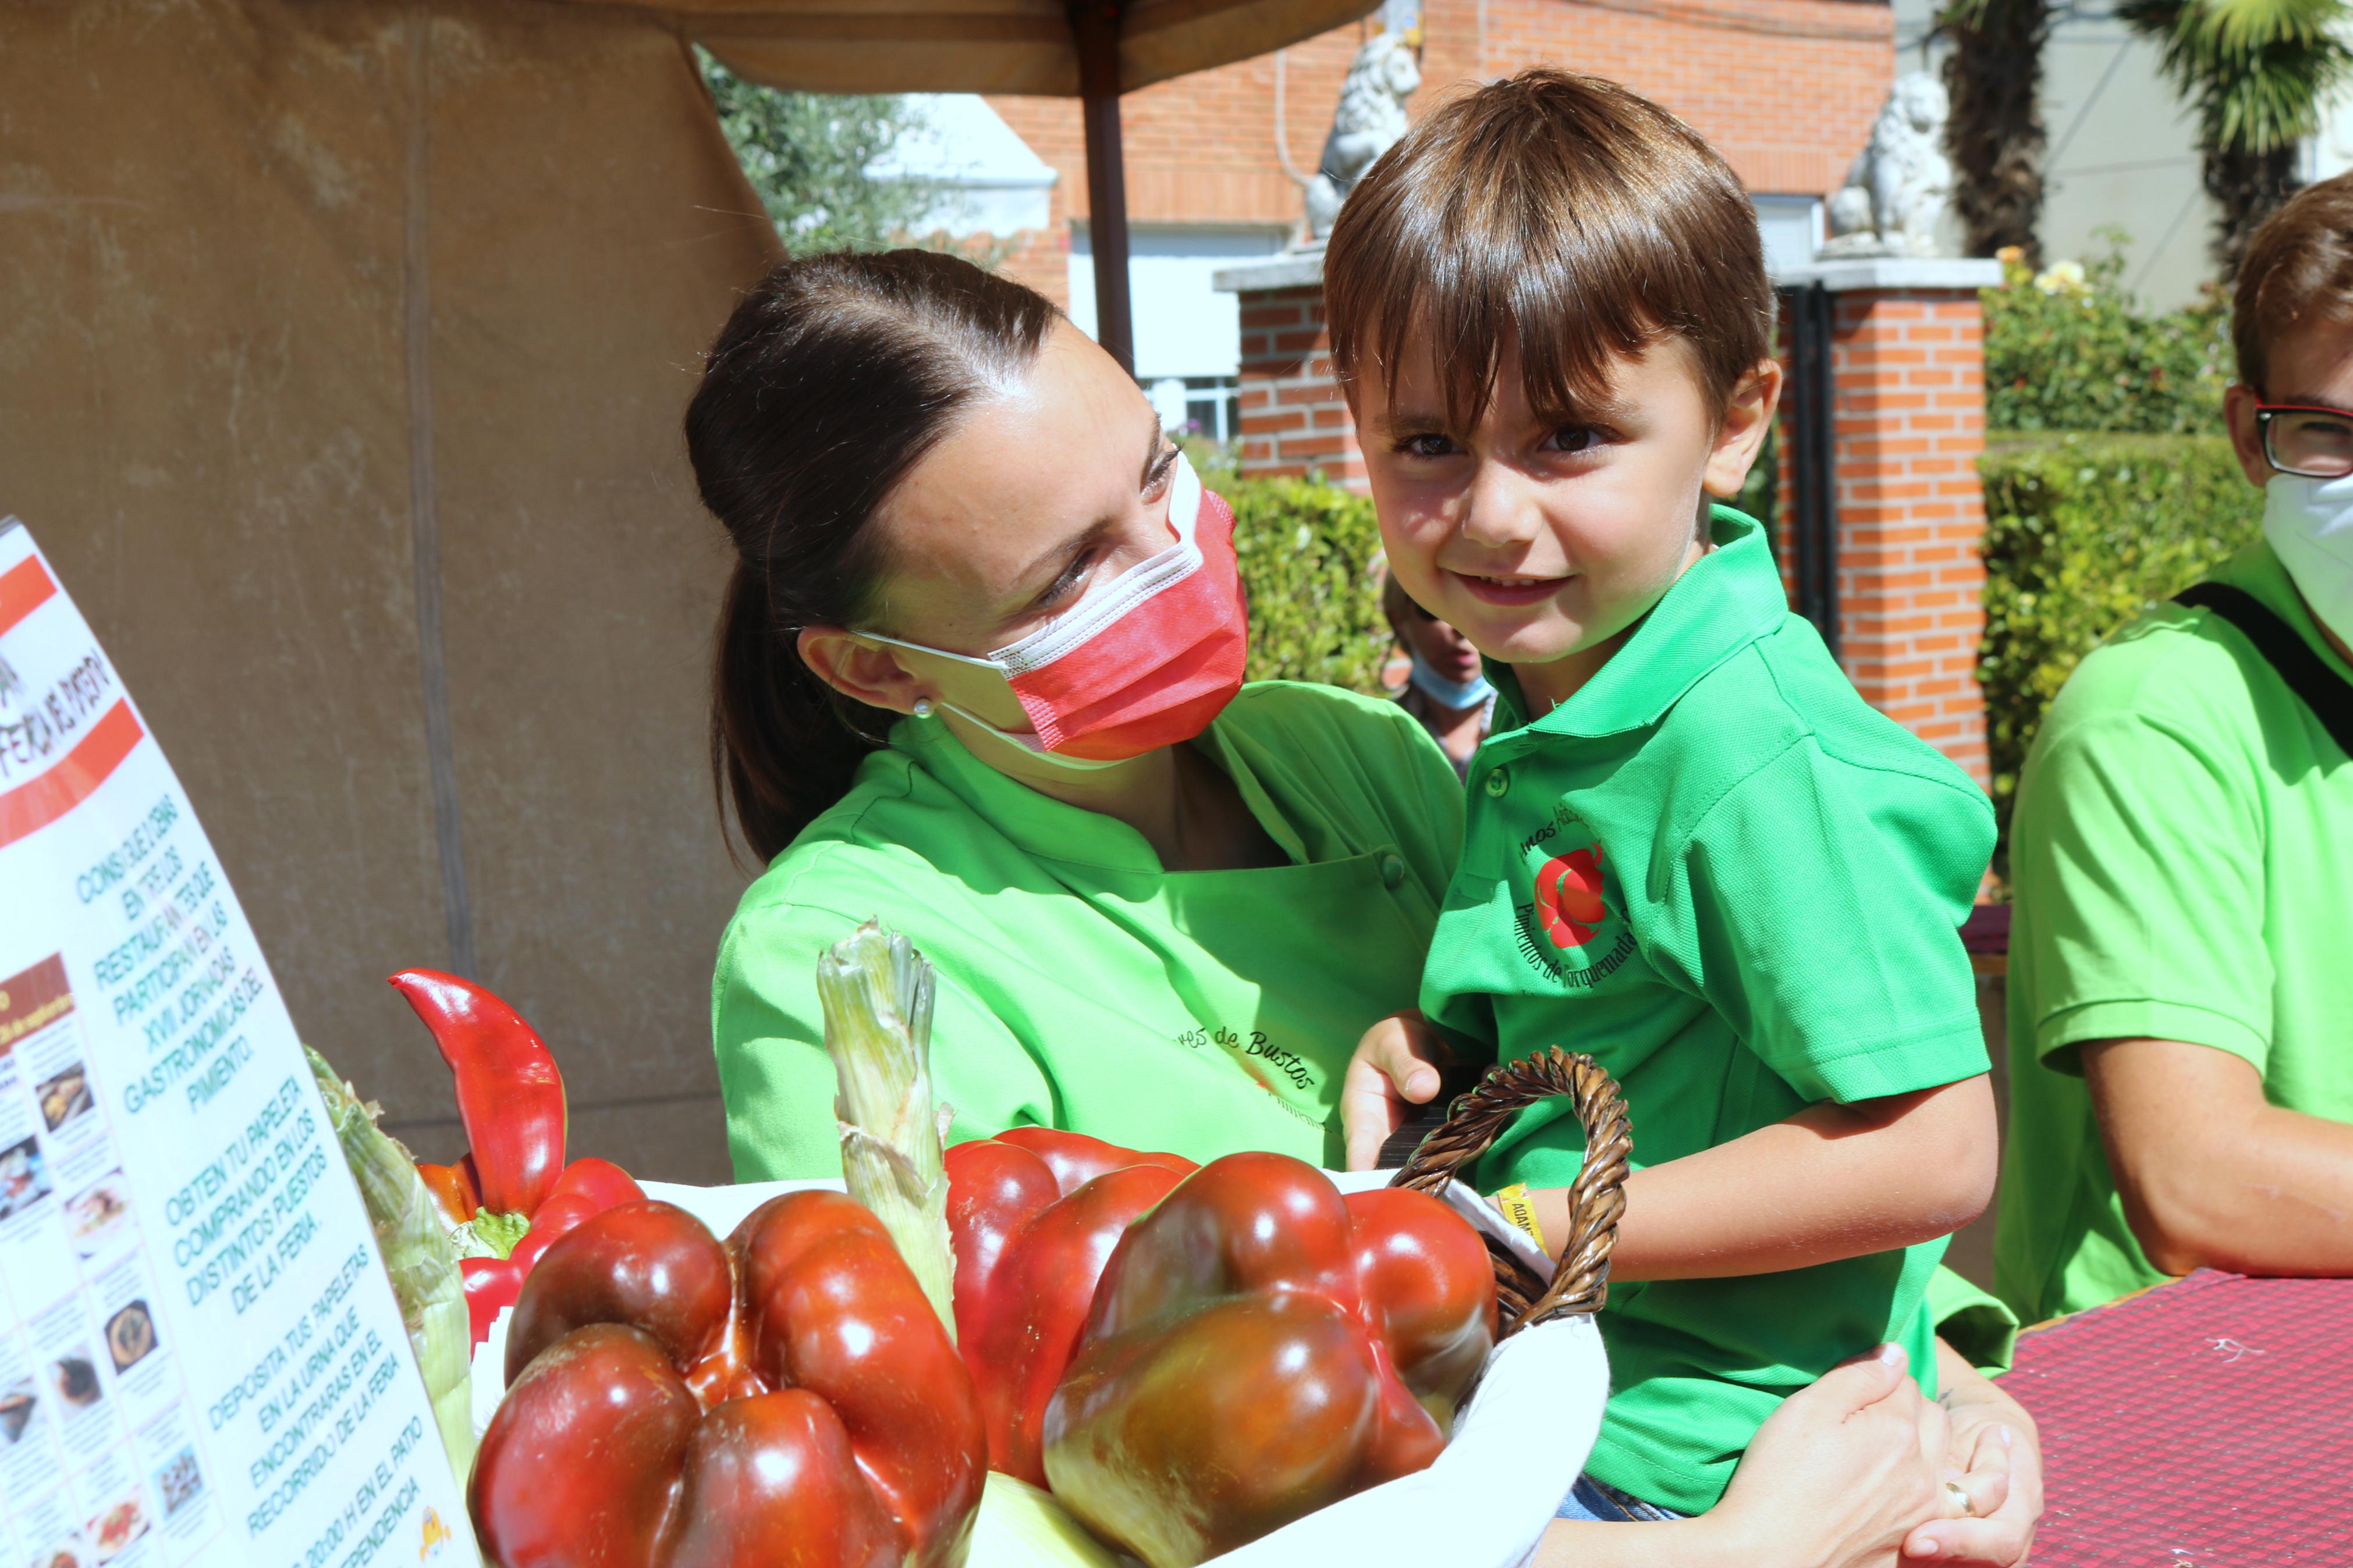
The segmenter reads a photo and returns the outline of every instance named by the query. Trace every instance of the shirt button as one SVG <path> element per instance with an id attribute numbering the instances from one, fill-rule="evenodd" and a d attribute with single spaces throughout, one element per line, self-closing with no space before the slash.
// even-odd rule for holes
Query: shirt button
<path id="1" fill-rule="evenodd" d="M 1379 874 L 1386 889 L 1396 889 L 1405 879 L 1406 868 L 1401 858 L 1394 854 L 1382 855 L 1378 864 Z"/>
<path id="2" fill-rule="evenodd" d="M 1506 794 L 1509 788 L 1508 770 L 1500 764 L 1487 774 L 1484 785 L 1487 794 L 1493 797 L 1500 797 Z"/>

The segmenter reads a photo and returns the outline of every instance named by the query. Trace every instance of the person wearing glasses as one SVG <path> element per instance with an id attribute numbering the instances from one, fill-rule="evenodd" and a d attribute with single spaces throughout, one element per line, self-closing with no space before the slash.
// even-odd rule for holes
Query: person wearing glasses
<path id="1" fill-rule="evenodd" d="M 2308 186 L 2257 231 L 2237 279 L 2232 326 L 2240 378 L 2224 403 L 2230 435 L 2246 478 L 2263 491 L 2263 536 L 2181 595 L 2146 613 L 2086 657 L 2050 710 L 2024 772 L 2012 826 L 2013 921 L 2009 994 L 2012 1105 L 1997 1234 L 1997 1289 L 2028 1321 L 2091 1306 L 2201 1266 L 2256 1275 L 2353 1275 L 2353 175 Z"/>
<path id="2" fill-rule="evenodd" d="M 1470 762 L 1490 731 L 1496 693 L 1484 676 L 1481 656 L 1461 633 L 1411 600 L 1395 576 L 1389 574 L 1383 583 L 1382 607 L 1394 635 L 1409 658 L 1409 681 L 1398 696 L 1398 703 L 1421 724 L 1451 761 L 1458 776 L 1466 780 Z"/>

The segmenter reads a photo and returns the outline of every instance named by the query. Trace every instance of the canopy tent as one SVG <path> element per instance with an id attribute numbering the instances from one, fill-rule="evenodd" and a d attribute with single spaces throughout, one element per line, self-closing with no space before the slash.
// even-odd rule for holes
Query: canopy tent
<path id="1" fill-rule="evenodd" d="M 1155 82 L 1282 48 L 1366 15 L 1377 0 L 706 0 L 674 11 L 675 20 L 739 74 L 773 87 L 827 92 L 939 90 L 1082 97 L 1098 339 L 1125 367 L 1134 370 L 1128 237 L 1118 97 Z"/>
<path id="2" fill-rule="evenodd" d="M 1080 53 L 1060 8 L 1016 0 L 809 6 L 706 0 L 691 10 L 544 0 L 11 0 L 0 24 L 0 510 L 23 517 L 88 615 L 185 782 L 302 1028 L 429 1155 L 455 1152 L 447 1079 L 383 976 L 412 963 L 466 971 L 506 995 L 542 1028 L 568 1071 L 576 1144 L 681 1180 L 724 1179 L 706 998 L 717 939 L 744 879 L 723 847 L 705 765 L 707 654 L 728 548 L 695 500 L 677 427 L 700 354 L 738 293 L 777 258 L 776 238 L 720 134 L 687 44 L 702 37 L 751 79 L 799 88 L 1071 89 Z M 1309 33 L 1365 9 L 1361 2 L 1138 0 L 1114 39 L 1121 85 L 1132 86 Z"/>
<path id="3" fill-rule="evenodd" d="M 707 47 L 740 74 L 775 87 L 822 91 L 950 90 L 1082 97 L 1098 339 L 1125 367 L 1134 368 L 1128 237 L 1118 97 L 1155 82 L 1286 47 L 1367 14 L 1378 0 L 710 0 L 680 18 Z"/>

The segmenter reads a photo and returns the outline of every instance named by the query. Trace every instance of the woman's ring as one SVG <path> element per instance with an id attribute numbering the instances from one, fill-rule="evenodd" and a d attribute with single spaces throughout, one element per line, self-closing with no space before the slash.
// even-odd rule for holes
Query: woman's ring
<path id="1" fill-rule="evenodd" d="M 1973 1500 L 1967 1489 L 1955 1481 L 1947 1480 L 1945 1484 L 1945 1489 L 1950 1502 L 1957 1508 L 1959 1518 L 1975 1518 L 1977 1511 Z"/>

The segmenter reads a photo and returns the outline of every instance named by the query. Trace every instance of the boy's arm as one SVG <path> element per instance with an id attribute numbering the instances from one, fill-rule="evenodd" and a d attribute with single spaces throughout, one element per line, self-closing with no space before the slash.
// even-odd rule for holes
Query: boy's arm
<path id="1" fill-rule="evenodd" d="M 2083 1068 L 2126 1221 L 2152 1265 L 2175 1275 L 2203 1266 L 2257 1275 L 2339 1276 L 2353 1269 L 2353 1126 L 2272 1106 L 2253 1064 L 2221 1048 L 2173 1040 L 2141 1038 L 2087 1042 L 2082 1048 Z"/>
<path id="2" fill-rule="evenodd" d="M 1651 1164 L 1630 1179 L 1611 1268 L 1624 1279 L 1713 1278 L 1781 1271 L 1895 1249 L 1948 1234 L 1983 1211 L 1996 1179 L 1997 1135 L 1973 979 L 1957 935 L 1993 844 L 1993 818 L 1985 796 L 1941 760 L 1930 767 L 1892 747 L 1882 767 L 1854 767 L 1809 740 L 1793 742 L 1717 799 L 1662 860 L 1644 937 L 1644 955 L 1665 978 L 1697 994 L 1806 1109 L 1707 1148 Z M 1538 1213 L 1567 1219 L 1557 1199 Z"/>
<path id="3" fill-rule="evenodd" d="M 1614 1279 L 1638 1280 L 1727 1277 L 1780 1271 L 1904 1247 L 1947 1234 L 1978 1216 L 1991 1198 L 1996 1172 L 1996 1131 L 1989 1079 L 1982 1075 L 1937 1088 L 1850 1104 L 1824 1103 L 1715 1147 L 1632 1173 L 1609 1268 Z M 1570 1227 L 1567 1189 L 1532 1193 L 1547 1249 L 1556 1254 Z"/>

